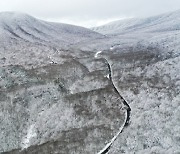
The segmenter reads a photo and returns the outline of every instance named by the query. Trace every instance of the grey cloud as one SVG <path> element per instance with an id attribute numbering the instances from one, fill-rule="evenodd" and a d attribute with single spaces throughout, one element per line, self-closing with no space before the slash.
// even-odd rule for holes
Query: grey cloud
<path id="1" fill-rule="evenodd" d="M 85 22 L 102 20 L 106 20 L 124 17 L 142 17 L 151 16 L 162 13 L 175 10 L 180 9 L 180 0 L 0 0 L 0 11 L 15 11 L 24 12 L 39 18 L 53 20 L 57 20 L 59 21 L 63 19 L 74 21 L 81 22 Z"/>

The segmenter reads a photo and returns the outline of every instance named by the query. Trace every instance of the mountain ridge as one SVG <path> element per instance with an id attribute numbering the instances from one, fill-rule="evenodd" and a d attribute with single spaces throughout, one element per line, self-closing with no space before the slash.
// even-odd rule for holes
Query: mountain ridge
<path id="1" fill-rule="evenodd" d="M 104 25 L 97 27 L 91 29 L 95 31 L 104 34 L 112 34 L 116 35 L 118 34 L 132 32 L 136 31 L 141 32 L 139 31 L 150 32 L 156 32 L 167 31 L 180 30 L 180 10 L 178 10 L 173 12 L 172 12 L 150 17 L 146 18 L 135 18 L 120 20 L 111 22 L 105 25 Z M 160 27 L 157 27 L 158 26 Z"/>
<path id="2" fill-rule="evenodd" d="M 27 14 L 22 13 L 10 12 L 2 12 L 4 13 L 0 13 L 0 34 L 7 34 L 16 39 L 22 38 L 28 41 L 32 41 L 32 39 L 38 41 L 38 38 L 42 40 L 39 41 L 43 41 L 52 43 L 56 43 L 56 45 L 63 44 L 67 45 L 70 41 L 72 43 L 70 44 L 76 43 L 83 40 L 90 39 L 100 38 L 104 36 L 100 34 L 83 27 L 68 24 L 60 23 L 47 22 L 47 21 L 40 20 L 31 16 Z"/>

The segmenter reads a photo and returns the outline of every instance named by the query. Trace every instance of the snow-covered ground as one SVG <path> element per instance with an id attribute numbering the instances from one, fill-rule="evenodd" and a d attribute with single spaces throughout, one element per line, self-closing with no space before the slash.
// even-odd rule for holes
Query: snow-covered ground
<path id="1" fill-rule="evenodd" d="M 116 76 L 116 82 L 119 77 L 118 85 L 123 84 L 128 84 L 126 80 L 130 74 L 132 75 L 135 81 L 130 83 L 129 84 L 135 84 L 128 88 L 124 87 L 119 89 L 124 97 L 126 98 L 130 105 L 132 110 L 131 115 L 131 122 L 129 126 L 117 139 L 114 143 L 109 153 L 136 153 L 141 154 L 145 153 L 149 154 L 153 153 L 164 154 L 173 153 L 171 154 L 176 154 L 180 152 L 180 141 L 179 143 L 180 135 L 180 121 L 179 117 L 180 109 L 180 86 L 179 82 L 180 76 L 180 66 L 179 57 L 175 58 L 162 61 L 150 66 L 146 66 L 145 69 L 140 68 L 136 68 L 133 70 L 128 70 L 123 73 L 121 71 L 121 75 Z M 134 90 L 138 91 L 136 94 Z M 137 79 L 141 80 L 136 82 Z"/>
<path id="2" fill-rule="evenodd" d="M 0 151 L 4 151 L 19 148 L 25 148 L 34 144 L 39 145 L 34 150 L 47 148 L 49 146 L 54 147 L 54 151 L 58 152 L 58 148 L 53 143 L 48 141 L 57 140 L 58 144 L 63 145 L 60 150 L 66 153 L 75 150 L 76 153 L 89 152 L 97 153 L 102 149 L 112 143 L 109 153 L 116 154 L 123 153 L 152 154 L 150 153 L 165 154 L 176 154 L 180 153 L 180 100 L 180 11 L 174 12 L 144 19 L 131 19 L 113 22 L 107 25 L 93 28 L 94 31 L 80 27 L 63 24 L 51 23 L 39 20 L 24 14 L 14 13 L 0 13 L 0 20 L 0 106 L 0 139 Z M 116 87 L 120 93 L 127 101 L 131 108 L 130 124 L 121 132 L 125 115 L 122 109 L 123 103 L 118 102 L 118 97 L 115 93 L 110 82 L 110 77 L 107 64 L 101 57 L 105 57 L 112 69 L 112 78 Z M 79 140 L 74 144 L 73 140 Z"/>
<path id="3" fill-rule="evenodd" d="M 34 129 L 34 125 L 31 125 L 28 129 L 27 134 L 24 138 L 21 144 L 22 144 L 22 147 L 23 149 L 29 147 L 30 146 L 30 142 L 31 138 L 36 137 L 37 134 L 35 133 Z"/>
<path id="4" fill-rule="evenodd" d="M 62 53 L 63 55 L 67 54 L 67 49 L 70 50 L 70 46 L 75 44 L 79 42 L 88 41 L 105 37 L 103 35 L 83 27 L 75 26 L 66 24 L 58 23 L 46 22 L 32 17 L 26 14 L 11 12 L 0 13 L 0 66 L 11 65 L 22 65 L 28 67 L 34 67 L 41 66 L 48 63 L 60 63 L 64 60 L 61 57 Z"/>
<path id="5" fill-rule="evenodd" d="M 152 154 L 150 153 L 167 154 L 171 153 L 174 154 L 180 153 L 180 121 L 179 117 L 180 109 L 180 83 L 179 85 L 180 77 L 180 31 L 179 27 L 180 21 L 180 11 L 179 11 L 169 13 L 144 19 L 131 19 L 113 22 L 103 26 L 92 28 L 96 31 L 106 35 L 109 39 L 106 44 L 105 48 L 100 47 L 104 42 L 93 42 L 93 48 L 99 48 L 96 50 L 102 50 L 106 52 L 107 59 L 111 62 L 114 74 L 113 77 L 117 87 L 123 96 L 129 103 L 132 110 L 130 127 L 127 127 L 117 139 L 112 146 L 109 152 L 114 154 L 125 153 L 132 154 L 130 153 L 145 154 L 143 153 Z M 89 49 L 93 49 L 91 47 L 89 43 Z"/>

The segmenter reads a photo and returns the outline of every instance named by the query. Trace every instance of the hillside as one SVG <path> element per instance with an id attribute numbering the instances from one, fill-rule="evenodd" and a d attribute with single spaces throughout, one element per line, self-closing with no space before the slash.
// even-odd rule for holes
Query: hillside
<path id="1" fill-rule="evenodd" d="M 54 153 L 60 150 L 63 153 L 88 153 L 92 152 L 96 153 L 102 149 L 105 145 L 117 132 L 123 123 L 125 111 L 122 108 L 122 101 L 113 87 L 111 81 L 106 77 L 109 72 L 108 67 L 103 59 L 94 58 L 94 53 L 88 53 L 69 47 L 73 44 L 86 41 L 102 38 L 105 36 L 84 28 L 65 24 L 51 23 L 39 20 L 24 14 L 14 13 L 0 13 L 0 31 L 1 35 L 0 46 L 0 130 L 0 152 L 5 152 L 10 151 L 20 153 L 20 151 L 27 153 L 32 153 L 32 147 L 36 153 Z M 49 152 L 46 147 L 54 147 L 53 149 L 49 148 Z"/>
<path id="2" fill-rule="evenodd" d="M 28 15 L 16 13 L 0 13 L 0 20 L 0 109 L 0 152 L 7 154 L 41 154 L 58 153 L 62 154 L 81 153 L 89 154 L 93 153 L 104 154 L 108 153 L 117 154 L 122 153 L 131 154 L 135 153 L 140 154 L 150 154 L 154 153 L 163 154 L 178 154 L 180 151 L 180 101 L 180 32 L 179 28 L 180 11 L 174 12 L 144 19 L 131 19 L 120 21 L 116 21 L 104 26 L 93 28 L 94 31 L 84 28 L 65 24 L 51 23 L 36 19 Z"/>
<path id="3" fill-rule="evenodd" d="M 170 13 L 168 13 L 152 17 L 141 19 L 140 17 L 139 19 L 137 18 L 126 19 L 112 22 L 108 24 L 99 27 L 95 27 L 91 29 L 95 31 L 104 34 L 112 35 L 116 35 L 126 33 L 135 33 L 150 32 L 148 33 L 157 32 L 163 32 L 176 31 L 180 30 L 180 12 L 178 9 L 178 11 Z"/>
<path id="4" fill-rule="evenodd" d="M 59 62 L 63 59 L 58 57 L 64 50 L 64 52 L 68 49 L 70 49 L 70 46 L 79 42 L 87 41 L 92 40 L 99 38 L 103 38 L 104 36 L 100 34 L 85 28 L 66 24 L 46 22 L 35 18 L 25 14 L 12 12 L 5 12 L 0 14 L 0 51 L 1 49 L 0 56 L 0 65 L 25 65 L 28 67 L 42 65 L 45 63 Z M 30 58 L 32 60 L 26 60 Z"/>
<path id="5" fill-rule="evenodd" d="M 143 19 L 131 19 L 113 22 L 109 24 L 92 29 L 109 37 L 106 45 L 104 49 L 102 48 L 104 54 L 112 65 L 114 81 L 119 90 L 129 103 L 132 109 L 131 124 L 117 139 L 111 148 L 110 153 L 129 153 L 127 154 L 136 153 L 156 153 L 160 154 L 167 153 L 179 153 L 179 138 L 180 130 L 179 115 L 180 111 L 179 107 L 180 91 L 180 86 L 179 82 L 180 76 L 180 72 L 179 68 L 180 64 L 180 32 L 179 28 L 180 22 L 180 11 L 178 11 Z M 93 42 L 94 47 L 100 48 L 104 41 L 94 44 Z"/>
<path id="6" fill-rule="evenodd" d="M 102 37 L 102 35 L 85 28 L 77 26 L 60 23 L 55 23 L 39 20 L 33 17 L 26 14 L 13 12 L 3 12 L 5 13 L 0 13 L 0 31 L 1 35 L 3 34 L 11 39 L 13 39 L 32 42 L 46 43 L 46 44 L 50 45 L 50 43 L 54 45 L 60 46 L 72 44 L 88 39 L 93 39 Z"/>

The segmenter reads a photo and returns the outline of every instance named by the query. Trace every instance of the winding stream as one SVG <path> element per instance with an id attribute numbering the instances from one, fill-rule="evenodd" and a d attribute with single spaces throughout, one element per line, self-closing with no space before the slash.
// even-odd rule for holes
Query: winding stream
<path id="1" fill-rule="evenodd" d="M 123 131 L 125 127 L 129 125 L 130 119 L 131 109 L 129 105 L 125 99 L 121 96 L 113 81 L 112 76 L 112 69 L 110 64 L 106 58 L 102 57 L 99 57 L 104 60 L 108 67 L 109 74 L 108 75 L 112 85 L 115 91 L 119 96 L 120 98 L 123 102 L 123 109 L 126 110 L 125 113 L 125 117 L 124 121 L 122 125 L 119 129 L 119 130 L 116 134 L 110 141 L 108 144 L 106 144 L 104 148 L 99 152 L 97 153 L 100 154 L 107 154 L 109 151 L 113 143 L 119 135 Z M 95 58 L 98 58 L 98 55 L 103 51 L 99 51 L 95 54 Z"/>

